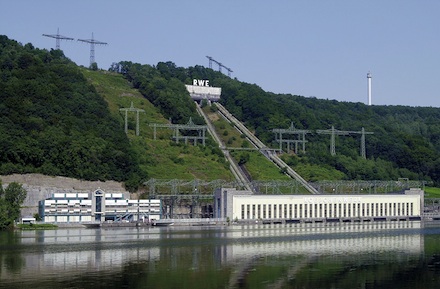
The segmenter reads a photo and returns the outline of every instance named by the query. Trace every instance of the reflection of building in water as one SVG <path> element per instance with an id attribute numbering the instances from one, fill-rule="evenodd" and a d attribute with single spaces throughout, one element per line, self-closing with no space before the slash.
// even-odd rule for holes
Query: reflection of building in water
<path id="1" fill-rule="evenodd" d="M 130 229 L 126 230 L 122 229 L 69 229 L 30 231 L 22 231 L 21 245 L 27 248 L 22 253 L 24 267 L 22 269 L 23 279 L 33 276 L 45 276 L 49 274 L 51 278 L 64 276 L 71 277 L 75 273 L 88 273 L 100 271 L 113 271 L 117 273 L 130 262 L 146 262 L 160 260 L 160 246 L 145 246 L 144 243 L 157 242 L 161 236 L 153 229 Z M 0 280 L 14 278 L 14 274 L 10 275 L 4 270 L 0 270 Z"/>
<path id="2" fill-rule="evenodd" d="M 405 230 L 421 229 L 421 222 L 396 222 L 352 223 L 302 224 L 294 224 L 289 230 L 283 225 L 266 225 L 271 227 L 265 230 L 263 225 L 259 230 L 242 230 L 236 238 L 251 238 L 259 241 L 247 242 L 233 242 L 231 246 L 224 247 L 222 254 L 224 262 L 253 258 L 257 255 L 261 256 L 278 255 L 303 255 L 307 256 L 357 254 L 380 252 L 395 252 L 418 255 L 424 251 L 424 236 L 419 234 L 406 234 Z"/>
<path id="3" fill-rule="evenodd" d="M 80 222 L 103 221 L 107 220 L 118 221 L 124 220 L 131 221 L 144 221 L 156 219 L 160 219 L 161 215 L 161 200 L 128 200 L 125 195 L 121 193 L 106 193 L 99 189 L 91 193 L 55 193 L 51 197 L 39 202 L 39 213 L 45 222 L 68 223 Z"/>
<path id="4" fill-rule="evenodd" d="M 408 190 L 401 194 L 361 195 L 254 195 L 247 191 L 240 191 L 228 188 L 216 190 L 214 204 L 214 217 L 240 221 L 253 220 L 281 220 L 286 221 L 291 220 L 298 221 L 313 220 L 317 221 L 336 220 L 360 220 L 391 219 L 395 218 L 402 219 L 420 219 L 423 208 L 423 191 L 418 189 L 414 190 Z"/>
<path id="5" fill-rule="evenodd" d="M 369 223 L 308 223 L 285 225 L 249 225 L 218 228 L 196 228 L 180 230 L 161 228 L 90 229 L 70 229 L 20 232 L 20 242 L 16 249 L 23 259 L 21 271 L 10 273 L 6 270 L 0 270 L 0 279 L 17 278 L 18 274 L 23 278 L 44 276 L 51 279 L 55 276 L 59 278 L 75 275 L 90 274 L 101 271 L 118 273 L 131 264 L 145 264 L 152 273 L 156 268 L 167 268 L 167 270 L 203 270 L 210 266 L 233 265 L 235 270 L 240 263 L 246 264 L 262 257 L 281 257 L 294 258 L 313 257 L 325 255 L 332 256 L 336 258 L 361 254 L 369 254 L 373 257 L 384 253 L 397 256 L 414 257 L 423 256 L 424 244 L 424 235 L 420 234 L 421 222 L 371 222 Z"/>

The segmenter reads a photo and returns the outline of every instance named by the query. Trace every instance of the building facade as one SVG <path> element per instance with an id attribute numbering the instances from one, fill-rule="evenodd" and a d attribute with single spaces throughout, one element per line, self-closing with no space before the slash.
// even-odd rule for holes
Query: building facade
<path id="1" fill-rule="evenodd" d="M 51 197 L 39 202 L 39 214 L 43 221 L 49 223 L 72 223 L 93 222 L 116 221 L 138 221 L 147 222 L 160 219 L 162 210 L 160 200 L 129 200 L 124 193 L 105 193 L 103 190 L 99 189 L 91 193 L 54 193 Z"/>
<path id="2" fill-rule="evenodd" d="M 214 211 L 214 217 L 240 221 L 263 220 L 321 221 L 340 220 L 338 221 L 350 220 L 369 220 L 392 219 L 420 219 L 424 207 L 422 190 L 408 190 L 401 194 L 348 195 L 254 195 L 247 191 L 240 191 L 233 189 L 221 189 L 215 192 Z"/>

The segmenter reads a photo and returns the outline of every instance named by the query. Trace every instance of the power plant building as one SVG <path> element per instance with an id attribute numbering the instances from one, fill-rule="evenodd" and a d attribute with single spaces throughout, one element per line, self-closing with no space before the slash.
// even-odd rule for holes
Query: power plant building
<path id="1" fill-rule="evenodd" d="M 214 207 L 214 218 L 228 218 L 235 221 L 262 221 L 269 220 L 292 221 L 315 221 L 382 220 L 404 219 L 408 220 L 420 218 L 423 212 L 424 203 L 422 190 L 416 189 L 407 190 L 400 194 L 368 194 L 346 195 L 255 195 L 248 191 L 241 191 L 229 188 L 217 190 L 215 194 Z"/>
<path id="2" fill-rule="evenodd" d="M 54 193 L 51 197 L 39 202 L 39 216 L 47 223 L 72 223 L 93 222 L 116 221 L 140 221 L 147 222 L 153 220 L 157 220 L 161 218 L 161 201 L 156 199 L 148 200 L 144 199 L 140 200 L 131 200 L 126 198 L 125 194 L 121 193 L 106 193 L 99 188 L 92 193 Z"/>

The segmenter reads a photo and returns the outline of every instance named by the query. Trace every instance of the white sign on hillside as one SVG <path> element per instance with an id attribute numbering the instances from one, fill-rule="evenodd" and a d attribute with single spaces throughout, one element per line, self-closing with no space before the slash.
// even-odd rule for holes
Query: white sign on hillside
<path id="1" fill-rule="evenodd" d="M 221 88 L 219 87 L 210 87 L 209 84 L 209 80 L 207 80 L 193 79 L 193 85 L 186 85 L 186 87 L 192 99 L 197 100 L 201 100 L 205 99 L 211 101 L 218 101 L 220 98 L 221 92 Z"/>
<path id="2" fill-rule="evenodd" d="M 209 87 L 209 80 L 205 80 L 193 79 L 193 85 L 196 86 L 202 86 Z"/>

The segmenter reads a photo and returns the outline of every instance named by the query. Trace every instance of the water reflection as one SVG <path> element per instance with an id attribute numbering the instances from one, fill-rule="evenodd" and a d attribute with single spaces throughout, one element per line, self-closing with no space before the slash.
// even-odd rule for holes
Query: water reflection
<path id="1" fill-rule="evenodd" d="M 93 229 L 66 229 L 39 231 L 23 231 L 0 234 L 0 252 L 1 256 L 0 287 L 5 288 L 19 284 L 33 284 L 33 288 L 53 288 L 60 284 L 74 288 L 128 288 L 134 284 L 139 288 L 149 288 L 154 285 L 163 288 L 221 288 L 233 287 L 264 288 L 268 286 L 276 288 L 315 288 L 330 275 L 337 274 L 349 283 L 353 271 L 363 278 L 365 286 L 369 281 L 368 276 L 379 274 L 376 270 L 388 269 L 388 273 L 417 268 L 425 257 L 427 248 L 432 259 L 440 252 L 436 245 L 440 237 L 440 225 L 424 225 L 420 222 L 384 222 L 380 223 L 342 223 L 273 225 L 215 227 L 192 227 Z M 437 270 L 436 261 L 425 260 L 427 264 L 432 261 L 431 269 Z M 196 285 L 207 280 L 211 282 L 211 286 Z M 126 279 L 131 281 L 126 284 L 119 283 Z M 347 285 L 334 288 L 354 288 Z M 176 278 L 184 283 L 174 283 Z M 324 282 L 321 288 L 328 288 Z M 431 240 L 427 246 L 426 240 Z"/>

